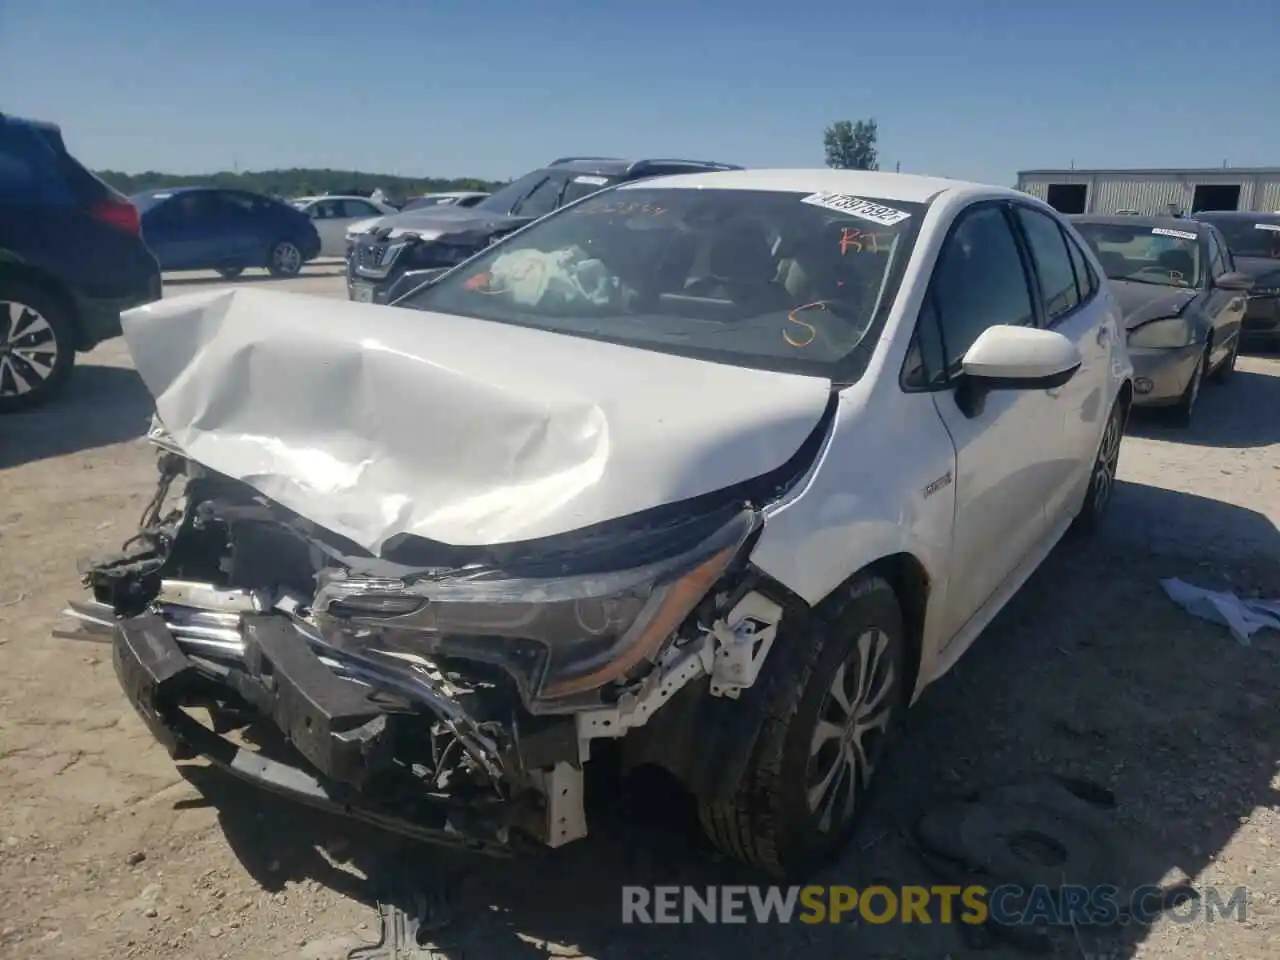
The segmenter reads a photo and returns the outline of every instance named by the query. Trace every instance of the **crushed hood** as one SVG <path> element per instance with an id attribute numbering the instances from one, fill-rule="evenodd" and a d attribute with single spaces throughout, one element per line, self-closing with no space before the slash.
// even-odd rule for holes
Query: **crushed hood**
<path id="1" fill-rule="evenodd" d="M 135 367 L 155 400 L 158 415 L 173 439 L 195 462 L 245 483 L 294 512 L 380 556 L 388 539 L 409 534 L 455 546 L 497 545 L 552 536 L 732 486 L 780 468 L 799 448 L 823 416 L 832 385 L 825 379 L 747 369 L 462 317 L 239 287 L 167 299 L 124 313 L 122 327 Z"/>
<path id="2" fill-rule="evenodd" d="M 1124 316 L 1124 326 L 1130 330 L 1151 320 L 1179 316 L 1198 295 L 1198 290 L 1122 280 L 1110 280 L 1109 284 L 1118 301 Z"/>

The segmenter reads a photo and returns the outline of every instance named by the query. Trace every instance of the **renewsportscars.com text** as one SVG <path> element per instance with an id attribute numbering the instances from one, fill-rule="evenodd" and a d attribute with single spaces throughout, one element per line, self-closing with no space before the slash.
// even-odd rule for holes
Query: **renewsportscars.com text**
<path id="1" fill-rule="evenodd" d="M 873 924 L 900 923 L 998 925 L 1063 924 L 1086 925 L 1151 924 L 1162 917 L 1180 923 L 1246 920 L 1248 895 L 1247 888 L 1190 890 L 1185 898 L 1171 903 L 1167 891 L 1157 886 L 1140 887 L 1126 894 L 1114 886 L 1025 887 L 1009 885 L 990 888 L 982 886 L 814 886 L 799 887 L 719 886 L 712 887 L 628 886 L 622 887 L 622 922 L 628 924 L 783 924 L 795 922 L 814 924 L 860 921 Z"/>

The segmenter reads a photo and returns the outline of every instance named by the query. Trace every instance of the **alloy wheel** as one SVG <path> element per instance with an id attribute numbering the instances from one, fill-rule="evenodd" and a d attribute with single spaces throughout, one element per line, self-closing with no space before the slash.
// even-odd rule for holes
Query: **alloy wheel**
<path id="1" fill-rule="evenodd" d="M 1100 514 L 1104 511 L 1113 490 L 1118 467 L 1118 460 L 1122 437 L 1121 420 L 1121 410 L 1117 407 L 1109 418 L 1100 444 L 1093 475 L 1093 507 L 1095 514 Z"/>
<path id="2" fill-rule="evenodd" d="M 38 310 L 26 304 L 15 301 L 0 301 L 0 396 L 22 396 L 32 393 L 54 374 L 60 348 L 54 328 Z"/>
<path id="3" fill-rule="evenodd" d="M 1188 394 L 1186 404 L 1186 409 L 1188 417 L 1194 409 L 1199 395 L 1205 367 L 1208 361 L 1208 353 L 1207 351 L 1195 369 L 1190 383 L 1188 386 Z"/>
<path id="4" fill-rule="evenodd" d="M 301 267 L 301 254 L 298 248 L 292 243 L 285 241 L 277 244 L 272 252 L 273 265 L 282 273 L 291 274 L 296 273 Z"/>
<path id="5" fill-rule="evenodd" d="M 893 711 L 893 693 L 896 681 L 892 660 L 884 655 L 891 641 L 883 630 L 871 627 L 859 635 L 850 656 L 837 670 L 820 708 L 811 744 L 806 787 L 809 812 L 818 818 L 818 831 L 836 835 L 851 820 L 856 808 L 858 795 L 867 787 L 874 769 L 877 743 L 887 735 Z"/>

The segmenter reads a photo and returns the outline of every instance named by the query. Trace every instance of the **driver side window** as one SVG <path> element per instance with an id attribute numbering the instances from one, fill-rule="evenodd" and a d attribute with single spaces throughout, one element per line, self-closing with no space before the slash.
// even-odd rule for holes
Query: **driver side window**
<path id="1" fill-rule="evenodd" d="M 982 204 L 963 212 L 944 243 L 930 285 L 930 301 L 936 314 L 944 376 L 948 381 L 959 375 L 962 358 L 982 332 L 994 325 L 1034 326 L 1034 310 L 1025 267 L 1004 209 L 999 204 Z"/>

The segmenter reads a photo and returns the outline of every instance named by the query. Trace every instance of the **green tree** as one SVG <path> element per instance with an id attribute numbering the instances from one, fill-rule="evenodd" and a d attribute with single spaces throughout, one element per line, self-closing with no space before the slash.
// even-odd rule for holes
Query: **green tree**
<path id="1" fill-rule="evenodd" d="M 879 170 L 877 151 L 878 137 L 877 122 L 873 119 L 854 123 L 847 120 L 836 121 L 824 131 L 824 146 L 827 166 L 837 169 Z"/>

